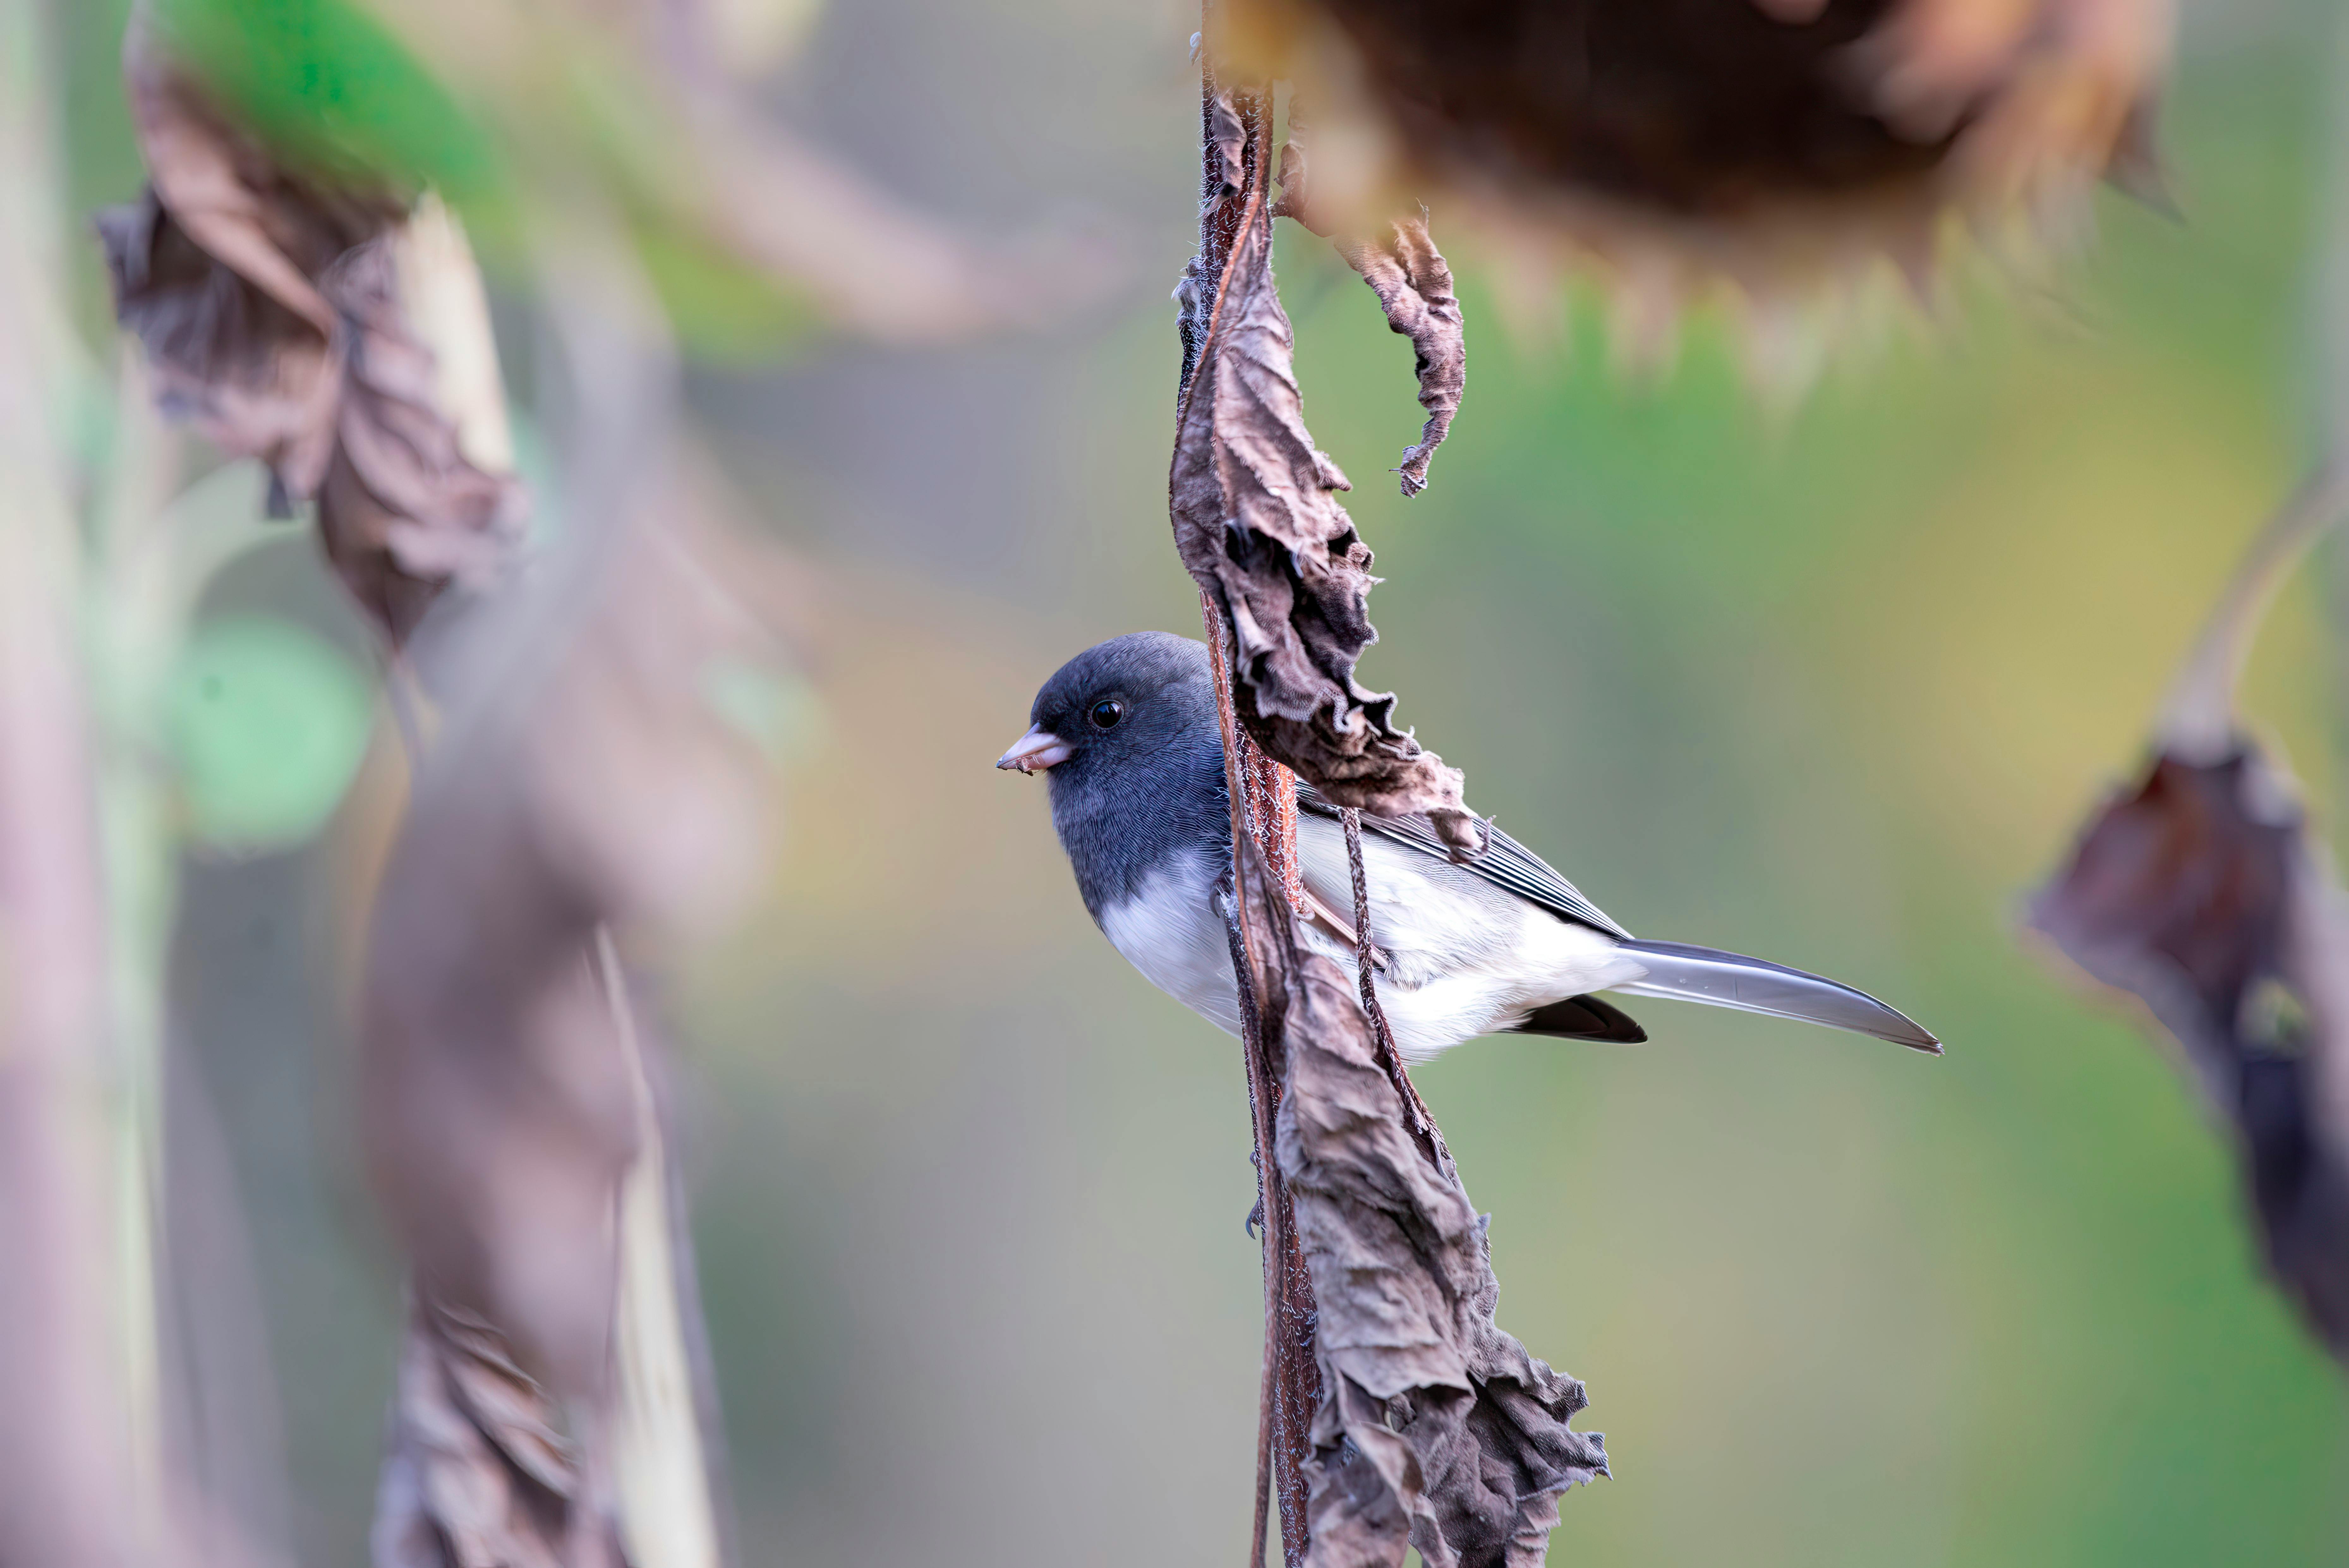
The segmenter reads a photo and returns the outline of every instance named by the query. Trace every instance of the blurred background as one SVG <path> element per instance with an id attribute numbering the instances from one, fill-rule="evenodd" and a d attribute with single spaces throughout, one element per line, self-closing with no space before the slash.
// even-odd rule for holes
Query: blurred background
<path id="1" fill-rule="evenodd" d="M 2259 1278 L 2227 1159 L 2179 1076 L 2127 1019 L 2064 989 L 2015 937 L 2018 897 L 2058 860 L 2085 804 L 2135 765 L 2156 699 L 2235 553 L 2334 427 L 2349 260 L 2349 27 L 2320 0 L 2189 5 L 2162 132 L 2179 216 L 2104 196 L 2093 248 L 2044 279 L 1956 287 L 1946 321 L 1861 346 L 1798 403 L 1754 397 L 1720 325 L 1699 315 L 1671 370 L 1622 374 L 1588 299 L 1505 311 L 1472 244 L 1453 244 L 1469 320 L 1469 391 L 1428 493 L 1405 504 L 1380 475 L 1417 432 L 1407 347 L 1328 248 L 1287 231 L 1280 263 L 1315 437 L 1361 484 L 1348 501 L 1386 577 L 1366 676 L 1470 782 L 1470 796 L 1636 932 L 1761 953 L 1880 993 L 1948 1041 L 1944 1060 L 1770 1020 L 1647 1003 L 1647 1047 L 1484 1040 L 1417 1073 L 1491 1230 L 1504 1326 L 1587 1385 L 1617 1473 L 1565 1501 L 1557 1560 L 1591 1565 L 2334 1563 L 2349 1539 L 2349 1458 L 2341 1382 Z M 1117 237 L 1123 282 L 1039 330 L 937 350 L 844 345 L 711 287 L 680 315 L 698 431 L 757 516 L 804 560 L 820 615 L 784 791 L 785 838 L 752 916 L 671 977 L 688 1164 L 745 1564 L 1196 1563 L 1243 1552 L 1262 1319 L 1238 1047 L 1147 986 L 1089 925 L 1051 834 L 1042 786 L 993 770 L 1040 681 L 1079 648 L 1140 626 L 1197 633 L 1196 596 L 1172 554 L 1163 501 L 1177 352 L 1167 291 L 1193 246 L 1197 102 L 1186 6 L 1047 0 L 841 0 L 808 15 L 764 93 L 778 115 L 897 195 L 985 232 L 1061 221 Z M 187 1095 L 171 1147 L 234 1182 L 254 1299 L 212 1309 L 253 1360 L 223 1425 L 283 1449 L 214 1454 L 214 1485 L 285 1524 L 305 1564 L 362 1562 L 400 1314 L 398 1275 L 353 1153 L 347 1011 L 335 984 L 355 800 L 298 848 L 194 856 L 171 964 Z M 288 534 L 219 581 L 192 654 L 233 672 L 288 635 L 338 648 L 349 682 L 284 699 L 366 725 L 367 637 L 304 538 Z M 2328 821 L 2342 797 L 2341 631 L 2323 570 L 2306 574 L 2266 629 L 2249 692 Z M 131 198 L 141 176 L 115 71 L 122 4 L 64 7 L 74 210 Z M 222 808 L 291 782 L 264 713 L 254 741 L 210 726 Z M 75 263 L 102 314 L 96 247 Z"/>

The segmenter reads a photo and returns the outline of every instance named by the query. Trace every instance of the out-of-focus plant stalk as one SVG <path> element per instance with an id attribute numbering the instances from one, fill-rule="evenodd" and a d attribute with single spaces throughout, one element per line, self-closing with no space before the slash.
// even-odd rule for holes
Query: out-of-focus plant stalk
<path id="1" fill-rule="evenodd" d="M 607 927 L 598 929 L 594 956 L 604 997 L 626 1061 L 640 1143 L 624 1183 L 616 1213 L 619 1250 L 613 1341 L 616 1398 L 609 1436 L 608 1461 L 631 1568 L 718 1568 L 722 1552 L 688 1333 L 695 1332 L 678 1292 L 679 1243 L 671 1235 L 670 1179 L 661 1119 L 619 954 Z M 512 468 L 512 437 L 485 292 L 463 229 L 437 196 L 427 196 L 399 237 L 397 254 L 403 304 L 415 333 L 435 354 L 441 411 L 456 424 L 467 457 L 502 471 Z M 648 305 L 624 313 L 639 331 L 660 320 Z M 572 541 L 572 547 L 610 544 L 608 539 Z M 621 256 L 616 244 L 605 244 L 610 261 Z"/>
<path id="2" fill-rule="evenodd" d="M 63 1568 L 157 1561 L 150 1273 L 143 1257 L 145 1194 L 109 1156 L 125 1146 L 125 1080 L 109 1050 L 110 944 L 79 625 L 79 545 L 68 473 L 68 422 L 86 379 L 67 333 L 50 56 L 40 0 L 0 0 L 0 1561 Z M 148 1416 L 123 1418 L 134 1393 Z"/>
<path id="3" fill-rule="evenodd" d="M 2319 179 L 2318 209 L 2324 224 L 2312 260 L 2314 363 L 2306 368 L 2311 379 L 2311 412 L 2317 450 L 2349 450 L 2349 99 L 2342 96 L 2349 88 L 2349 9 L 2334 15 L 2329 75 L 2334 89 L 2326 95 L 2326 138 L 2317 162 Z M 2334 706 L 2332 728 L 2336 766 L 2331 800 L 2335 822 L 2349 821 L 2349 544 L 2336 537 L 2327 552 L 2331 593 Z"/>
<path id="4" fill-rule="evenodd" d="M 621 963 L 608 929 L 598 931 L 596 956 L 605 994 L 628 1064 L 636 1104 L 640 1148 L 623 1186 L 620 1212 L 620 1280 L 615 1334 L 619 1399 L 613 1457 L 625 1536 L 633 1568 L 718 1568 L 719 1548 L 695 1385 L 678 1289 L 678 1258 L 670 1242 L 670 1182 L 660 1110 L 653 1091 Z"/>

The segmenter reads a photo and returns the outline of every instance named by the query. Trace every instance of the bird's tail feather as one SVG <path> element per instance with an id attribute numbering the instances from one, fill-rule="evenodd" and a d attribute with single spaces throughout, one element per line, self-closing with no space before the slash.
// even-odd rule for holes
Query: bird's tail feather
<path id="1" fill-rule="evenodd" d="M 1682 944 L 1633 940 L 1622 944 L 1623 950 L 1636 955 L 1648 971 L 1641 979 L 1609 988 L 1630 994 L 1684 1000 L 1799 1020 L 1864 1034 L 1932 1054 L 1941 1054 L 1939 1040 L 1906 1016 L 1862 992 L 1826 978 L 1748 956 Z"/>

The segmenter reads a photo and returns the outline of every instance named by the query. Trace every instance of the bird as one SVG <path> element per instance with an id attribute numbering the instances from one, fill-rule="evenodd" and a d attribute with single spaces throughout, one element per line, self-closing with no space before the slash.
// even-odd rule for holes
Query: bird
<path id="1" fill-rule="evenodd" d="M 1940 1055 L 1940 1042 L 1908 1016 L 1858 989 L 1803 971 L 1720 949 L 1636 939 L 1538 856 L 1489 823 L 1485 853 L 1459 861 L 1424 816 L 1381 817 L 1363 812 L 1360 824 L 1376 992 L 1400 1057 L 1416 1066 L 1475 1037 L 1510 1033 L 1633 1045 L 1648 1039 L 1644 1028 L 1599 992 L 1693 1002 L 1824 1025 Z M 1053 823 L 1088 913 L 1111 943 L 1149 982 L 1226 1033 L 1240 1034 L 1240 1006 L 1217 886 L 1232 866 L 1231 828 L 1211 653 L 1204 643 L 1170 634 L 1141 631 L 1104 641 L 1066 662 L 1036 694 L 1028 731 L 997 760 L 998 769 L 1046 776 Z M 1309 919 L 1295 923 L 1299 943 L 1350 967 L 1358 961 L 1351 872 L 1340 809 L 1299 778 L 1297 854 Z"/>

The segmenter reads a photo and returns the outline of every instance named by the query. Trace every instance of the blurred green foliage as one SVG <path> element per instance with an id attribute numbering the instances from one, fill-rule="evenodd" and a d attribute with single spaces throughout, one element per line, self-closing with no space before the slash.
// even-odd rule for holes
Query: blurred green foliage
<path id="1" fill-rule="evenodd" d="M 323 174 L 347 179 L 387 176 L 403 186 L 430 184 L 470 211 L 506 179 L 488 128 L 438 81 L 366 6 L 345 0 L 150 0 L 153 23 L 165 46 L 235 108 L 241 120 L 275 146 L 316 162 Z"/>
<path id="2" fill-rule="evenodd" d="M 290 623 L 254 616 L 223 616 L 199 624 L 182 653 L 167 694 L 167 723 L 190 837 L 203 849 L 245 852 L 288 848 L 315 835 L 340 802 L 366 749 L 375 713 L 370 683 L 345 655 L 321 637 Z"/>

